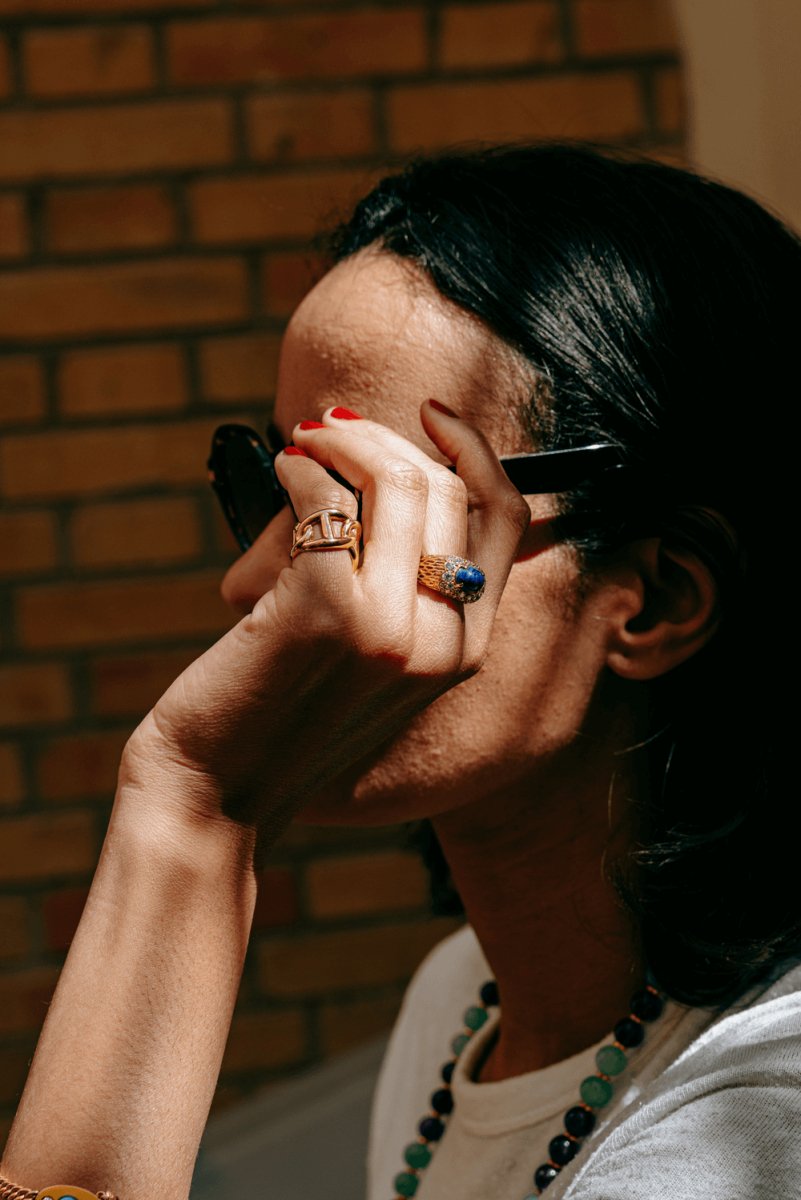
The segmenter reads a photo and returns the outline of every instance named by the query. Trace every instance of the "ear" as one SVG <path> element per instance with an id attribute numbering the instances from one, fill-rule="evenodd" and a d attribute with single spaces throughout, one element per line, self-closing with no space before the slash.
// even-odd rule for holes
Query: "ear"
<path id="1" fill-rule="evenodd" d="M 661 538 L 656 537 L 632 543 L 626 556 L 625 576 L 610 617 L 607 663 L 611 669 L 624 678 L 643 681 L 658 677 L 692 656 L 708 642 L 718 626 L 718 589 L 712 574 L 703 562 L 694 555 L 667 546 Z"/>

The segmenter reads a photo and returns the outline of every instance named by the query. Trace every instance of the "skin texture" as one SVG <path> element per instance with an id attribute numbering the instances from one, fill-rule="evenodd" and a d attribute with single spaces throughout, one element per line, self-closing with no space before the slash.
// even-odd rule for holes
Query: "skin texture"
<path id="1" fill-rule="evenodd" d="M 578 567 L 572 548 L 555 543 L 549 524 L 554 498 L 527 497 L 532 514 L 500 603 L 481 671 L 438 698 L 378 750 L 357 762 L 304 804 L 297 821 L 371 826 L 431 816 L 473 925 L 499 984 L 502 998 L 501 1032 L 480 1079 L 502 1079 L 565 1058 L 603 1036 L 628 1009 L 628 998 L 644 977 L 635 931 L 602 873 L 602 858 L 624 846 L 629 803 L 641 787 L 638 755 L 628 751 L 647 731 L 646 681 L 692 653 L 710 632 L 714 590 L 698 565 L 667 556 L 655 540 L 641 543 L 578 601 Z M 421 271 L 390 255 L 368 250 L 335 267 L 303 301 L 289 325 L 281 359 L 275 418 L 281 432 L 312 454 L 317 433 L 296 428 L 301 419 L 318 419 L 333 404 L 347 407 L 409 439 L 397 451 L 418 461 L 417 449 L 443 462 L 420 423 L 420 403 L 432 396 L 481 429 L 498 455 L 528 448 L 516 412 L 531 380 L 483 323 L 443 298 Z M 221 593 L 240 615 L 248 613 L 286 565 L 294 515 L 285 509 L 227 573 Z M 464 552 L 440 539 L 433 519 L 428 553 Z M 352 436 L 369 436 L 359 421 L 353 421 Z M 482 564 L 481 545 L 469 555 Z"/>

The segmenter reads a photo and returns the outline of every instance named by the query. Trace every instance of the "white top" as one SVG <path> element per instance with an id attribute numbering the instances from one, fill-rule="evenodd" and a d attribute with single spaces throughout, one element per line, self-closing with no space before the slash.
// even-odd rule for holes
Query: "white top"
<path id="1" fill-rule="evenodd" d="M 542 1194 L 556 1200 L 801 1200 L 801 965 L 794 963 L 773 981 L 754 988 L 721 1016 L 669 1001 L 616 1081 L 612 1102 L 597 1113 L 597 1125 L 576 1156 Z M 472 1075 L 501 1019 L 496 1010 L 460 1056 L 451 1081 L 455 1107 L 429 1166 L 422 1172 L 415 1200 L 522 1200 L 534 1193 L 533 1171 L 548 1158 L 548 1142 L 563 1130 L 562 1115 L 578 1101 L 581 1079 L 596 1072 L 595 1053 L 610 1037 L 559 1063 L 499 1082 L 474 1083 Z M 461 1031 L 462 1014 L 492 974 L 471 925 L 466 925 L 437 945 L 419 967 L 408 988 L 385 1055 L 374 1096 L 368 1152 L 368 1200 L 393 1200 L 393 1178 L 404 1169 L 403 1148 L 418 1139 L 417 1124 L 430 1110 L 429 1095 L 441 1085 L 440 1066 L 451 1057 L 450 1040 Z"/>

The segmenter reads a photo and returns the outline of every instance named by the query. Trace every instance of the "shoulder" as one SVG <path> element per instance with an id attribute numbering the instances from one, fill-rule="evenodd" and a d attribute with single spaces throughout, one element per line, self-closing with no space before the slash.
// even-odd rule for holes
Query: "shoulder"
<path id="1" fill-rule="evenodd" d="M 654 1082 L 632 1111 L 625 1111 L 609 1126 L 605 1136 L 580 1166 L 564 1194 L 566 1200 L 634 1200 L 666 1192 L 684 1200 L 729 1200 L 734 1196 L 770 1196 L 772 1200 L 796 1200 L 801 1172 L 801 1144 L 796 1133 L 801 1123 L 801 966 L 794 965 L 775 983 L 760 990 L 713 1021 Z"/>

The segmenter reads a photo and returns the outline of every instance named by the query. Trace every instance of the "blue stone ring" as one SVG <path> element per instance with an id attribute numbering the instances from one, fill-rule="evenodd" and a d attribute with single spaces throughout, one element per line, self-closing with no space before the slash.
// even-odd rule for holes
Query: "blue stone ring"
<path id="1" fill-rule="evenodd" d="M 474 562 L 457 556 L 445 556 L 425 555 L 421 558 L 417 577 L 419 582 L 424 586 L 443 595 L 466 604 L 476 602 L 484 592 L 486 581 L 484 573 Z"/>

